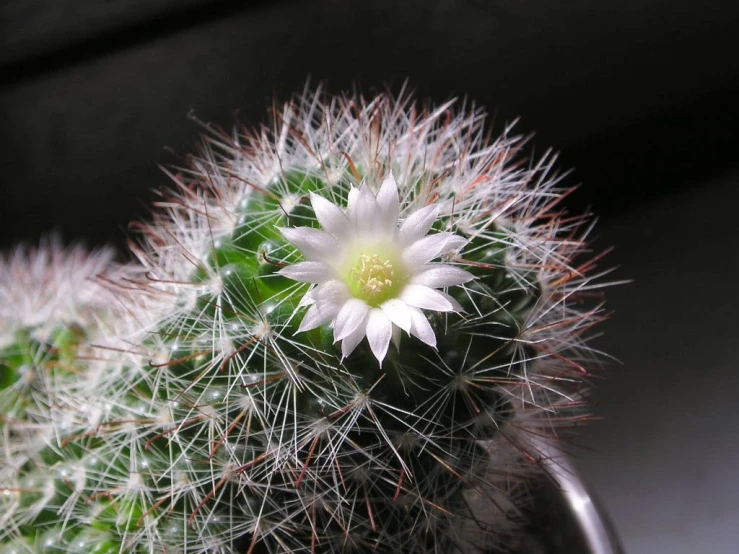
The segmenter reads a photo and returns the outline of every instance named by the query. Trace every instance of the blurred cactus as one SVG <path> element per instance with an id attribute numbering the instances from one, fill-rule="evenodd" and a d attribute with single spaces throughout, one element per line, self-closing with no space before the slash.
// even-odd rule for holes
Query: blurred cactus
<path id="1" fill-rule="evenodd" d="M 92 255 L 101 265 L 80 263 L 78 250 L 2 260 L 0 291 L 9 301 L 0 321 L 2 433 L 2 552 L 391 552 L 400 553 L 503 552 L 515 550 L 529 475 L 538 470 L 538 440 L 561 440 L 582 417 L 585 368 L 594 358 L 581 336 L 602 317 L 600 305 L 586 302 L 596 287 L 593 260 L 578 260 L 585 251 L 586 218 L 568 216 L 559 203 L 568 191 L 560 187 L 550 154 L 531 166 L 519 158 L 522 139 L 507 132 L 492 142 L 484 132 L 484 113 L 476 109 L 417 109 L 411 97 L 331 98 L 319 92 L 298 96 L 274 115 L 272 127 L 228 133 L 208 126 L 198 153 L 170 174 L 176 186 L 160 195 L 150 223 L 137 225 L 132 250 L 139 264 L 112 266 L 107 255 Z M 35 270 L 62 292 L 34 298 L 24 276 Z"/>
<path id="2" fill-rule="evenodd" d="M 59 537 L 53 536 L 62 513 L 74 509 L 77 498 L 85 493 L 86 481 L 83 468 L 78 464 L 84 453 L 79 444 L 65 445 L 64 437 L 89 430 L 99 416 L 90 402 L 80 405 L 96 372 L 106 372 L 110 364 L 93 343 L 113 344 L 113 337 L 124 328 L 119 319 L 122 296 L 112 283 L 123 278 L 127 268 L 112 263 L 113 251 L 108 249 L 89 252 L 80 246 L 63 248 L 58 238 L 44 239 L 38 248 L 20 247 L 0 258 L 0 432 L 0 552 L 61 551 Z M 69 522 L 70 534 L 75 527 L 75 522 Z"/>

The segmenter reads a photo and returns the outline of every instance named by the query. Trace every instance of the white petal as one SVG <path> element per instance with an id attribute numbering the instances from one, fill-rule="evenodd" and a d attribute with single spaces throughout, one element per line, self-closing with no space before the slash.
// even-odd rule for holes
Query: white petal
<path id="1" fill-rule="evenodd" d="M 310 196 L 311 203 L 318 221 L 322 228 L 329 233 L 340 238 L 350 229 L 349 221 L 344 212 L 337 206 L 325 198 L 312 192 L 311 191 Z"/>
<path id="2" fill-rule="evenodd" d="M 367 315 L 364 321 L 359 325 L 355 331 L 343 339 L 341 344 L 342 354 L 342 359 L 350 355 L 351 353 L 366 335 L 366 323 Z"/>
<path id="3" fill-rule="evenodd" d="M 299 327 L 298 332 L 306 331 L 334 320 L 339 311 L 349 297 L 349 291 L 345 284 L 338 280 L 331 280 L 325 282 L 310 290 L 304 295 L 299 304 L 299 308 L 309 305 L 312 306 L 305 315 Z"/>
<path id="4" fill-rule="evenodd" d="M 314 302 L 333 303 L 337 303 L 342 304 L 350 298 L 350 293 L 348 288 L 345 283 L 334 278 L 333 280 L 327 281 L 321 284 L 307 293 L 305 295 L 310 294 Z"/>
<path id="5" fill-rule="evenodd" d="M 401 334 L 401 330 L 397 325 L 393 325 L 392 332 L 392 339 L 391 339 L 397 350 L 401 349 L 400 348 Z"/>
<path id="6" fill-rule="evenodd" d="M 330 234 L 322 230 L 306 227 L 299 227 L 295 228 L 278 228 L 285 239 L 299 249 L 308 260 L 320 260 L 335 256 L 340 247 L 338 240 Z"/>
<path id="7" fill-rule="evenodd" d="M 299 303 L 297 308 L 299 308 L 311 305 L 315 303 L 314 294 L 316 289 L 312 288 L 304 294 Z"/>
<path id="8" fill-rule="evenodd" d="M 460 304 L 459 305 L 458 301 L 448 294 L 444 292 L 440 291 L 435 291 L 437 292 L 442 296 L 452 305 L 454 313 L 455 312 L 463 312 L 464 310 Z"/>
<path id="9" fill-rule="evenodd" d="M 303 318 L 297 331 L 298 333 L 310 330 L 330 322 L 336 317 L 341 306 L 341 304 L 335 303 L 331 304 L 321 303 L 314 303 L 308 310 Z"/>
<path id="10" fill-rule="evenodd" d="M 387 352 L 392 335 L 392 324 L 382 310 L 376 308 L 370 311 L 366 327 L 366 333 L 371 350 L 381 365 L 384 358 Z"/>
<path id="11" fill-rule="evenodd" d="M 321 283 L 333 278 L 333 270 L 326 263 L 315 261 L 303 261 L 280 269 L 277 273 L 281 275 L 300 282 L 317 283 Z"/>
<path id="12" fill-rule="evenodd" d="M 354 223 L 359 235 L 359 236 L 372 237 L 375 235 L 379 226 L 379 208 L 376 198 L 368 186 L 364 184 L 359 191 L 354 212 L 356 217 Z"/>
<path id="13" fill-rule="evenodd" d="M 363 321 L 366 315 L 369 310 L 369 306 L 364 302 L 356 298 L 352 298 L 344 303 L 336 318 L 334 329 L 334 340 L 335 342 L 343 339 L 352 333 Z"/>
<path id="14" fill-rule="evenodd" d="M 460 268 L 444 264 L 432 264 L 424 267 L 419 273 L 417 273 L 411 277 L 411 284 L 423 285 L 433 288 L 438 288 L 459 285 L 474 279 L 472 274 Z"/>
<path id="15" fill-rule="evenodd" d="M 354 219 L 356 205 L 359 193 L 359 189 L 352 185 L 349 191 L 347 199 L 347 215 L 349 219 L 353 221 Z"/>
<path id="16" fill-rule="evenodd" d="M 403 260 L 411 272 L 420 266 L 448 252 L 462 248 L 467 242 L 467 240 L 453 233 L 447 232 L 441 232 L 432 235 L 426 236 L 418 240 L 406 248 L 403 252 Z"/>
<path id="17" fill-rule="evenodd" d="M 400 228 L 398 237 L 401 245 L 406 246 L 410 245 L 427 234 L 439 214 L 439 209 L 438 205 L 433 204 L 424 207 L 411 214 L 403 223 Z"/>
<path id="18" fill-rule="evenodd" d="M 383 303 L 380 307 L 390 321 L 406 332 L 410 332 L 411 322 L 410 314 L 406 303 L 398 299 L 390 299 Z"/>
<path id="19" fill-rule="evenodd" d="M 391 172 L 385 179 L 382 184 L 376 198 L 379 209 L 380 225 L 380 229 L 394 232 L 397 227 L 399 211 L 399 197 L 397 184 Z"/>
<path id="20" fill-rule="evenodd" d="M 413 308 L 409 308 L 409 312 L 412 320 L 411 334 L 419 339 L 426 344 L 432 347 L 436 348 L 436 337 L 434 331 L 425 315 L 420 310 Z"/>
<path id="21" fill-rule="evenodd" d="M 405 287 L 400 296 L 400 300 L 404 301 L 410 306 L 418 308 L 444 312 L 455 311 L 462 311 L 461 306 L 452 298 L 448 295 L 439 291 L 430 288 L 426 286 L 410 284 Z"/>

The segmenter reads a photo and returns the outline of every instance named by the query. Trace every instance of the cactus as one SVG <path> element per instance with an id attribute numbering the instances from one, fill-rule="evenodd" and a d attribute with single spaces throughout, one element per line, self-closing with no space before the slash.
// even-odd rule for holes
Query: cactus
<path id="1" fill-rule="evenodd" d="M 86 389 L 88 380 L 108 366 L 105 356 L 92 347 L 96 341 L 111 343 L 116 333 L 123 329 L 115 306 L 120 306 L 120 291 L 106 285 L 124 278 L 127 269 L 113 262 L 113 250 L 105 249 L 89 252 L 79 245 L 63 248 L 58 237 L 44 238 L 38 248 L 19 247 L 0 259 L 0 468 L 0 551 L 6 552 L 53 551 L 41 545 L 49 541 L 56 527 L 50 522 L 58 520 L 57 510 L 70 503 L 84 487 L 84 473 L 75 462 L 79 460 L 81 451 L 77 445 L 64 448 L 64 437 L 88 428 L 96 416 L 92 404 L 79 405 L 80 393 Z M 74 524 L 70 523 L 67 535 L 74 532 Z M 54 537 L 50 544 L 59 545 Z"/>
<path id="2" fill-rule="evenodd" d="M 570 190 L 560 186 L 551 152 L 532 165 L 521 160 L 522 138 L 506 132 L 492 142 L 484 132 L 485 112 L 466 107 L 417 108 L 411 96 L 329 97 L 320 91 L 297 96 L 274 115 L 272 127 L 228 133 L 207 125 L 198 153 L 168 172 L 175 186 L 161 193 L 150 222 L 135 225 L 131 249 L 139 262 L 106 275 L 102 311 L 79 325 L 42 309 L 36 316 L 55 338 L 47 354 L 61 367 L 75 365 L 65 383 L 44 391 L 43 413 L 33 420 L 34 436 L 14 432 L 12 410 L 4 404 L 2 459 L 23 455 L 5 474 L 4 552 L 249 552 L 394 552 L 398 553 L 505 552 L 515 550 L 525 513 L 528 478 L 538 471 L 538 440 L 562 440 L 583 417 L 586 368 L 596 359 L 582 337 L 602 317 L 601 304 L 588 300 L 601 285 L 593 274 L 598 257 L 585 261 L 587 218 L 567 215 L 559 203 Z M 12 351 L 2 350 L 5 392 L 22 365 L 15 361 L 29 326 L 2 332 Z M 37 366 L 43 380 L 56 379 L 60 370 Z M 2 270 L 4 283 L 18 281 L 12 271 Z"/>

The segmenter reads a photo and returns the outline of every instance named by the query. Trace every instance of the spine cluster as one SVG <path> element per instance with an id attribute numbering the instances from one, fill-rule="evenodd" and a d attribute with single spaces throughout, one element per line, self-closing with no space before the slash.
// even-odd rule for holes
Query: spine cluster
<path id="1" fill-rule="evenodd" d="M 411 96 L 331 97 L 319 92 L 298 96 L 273 115 L 271 126 L 228 133 L 208 126 L 197 153 L 169 172 L 174 185 L 157 200 L 149 223 L 135 225 L 131 249 L 137 262 L 120 267 L 108 255 L 46 245 L 35 253 L 20 250 L 0 261 L 0 347 L 0 552 L 159 553 L 435 553 L 513 551 L 525 512 L 527 479 L 539 470 L 540 442 L 561 440 L 584 417 L 584 381 L 596 358 L 583 341 L 590 327 L 602 318 L 596 257 L 586 256 L 587 218 L 567 215 L 560 202 L 569 191 L 561 186 L 550 154 L 532 165 L 518 155 L 524 141 L 507 131 L 494 140 L 486 133 L 484 112 L 469 106 L 418 109 Z M 335 338 L 341 315 L 316 326 L 300 325 L 308 310 L 332 306 L 331 287 L 290 278 L 289 266 L 312 260 L 310 247 L 297 248 L 286 229 L 321 229 L 315 197 L 327 199 L 342 212 L 361 194 L 376 194 L 391 174 L 397 184 L 399 225 L 431 205 L 437 206 L 428 234 L 453 237 L 455 248 L 440 248 L 436 261 L 451 275 L 470 275 L 432 297 L 447 299 L 450 309 L 411 305 L 414 322 L 404 331 L 392 323 L 392 343 L 379 364 L 372 321 L 348 352 Z M 358 262 L 344 271 L 354 301 L 385 302 L 399 291 L 404 262 L 377 249 L 352 253 Z M 350 237 L 331 235 L 341 246 Z"/>

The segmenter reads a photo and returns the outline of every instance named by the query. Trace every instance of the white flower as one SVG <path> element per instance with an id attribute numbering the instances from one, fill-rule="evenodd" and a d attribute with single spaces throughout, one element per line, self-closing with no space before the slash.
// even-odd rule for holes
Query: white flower
<path id="1" fill-rule="evenodd" d="M 445 312 L 461 311 L 459 304 L 449 295 L 436 289 L 466 283 L 475 277 L 458 267 L 431 261 L 441 256 L 461 249 L 468 241 L 450 232 L 427 234 L 440 213 L 437 205 L 428 205 L 412 213 L 399 225 L 400 200 L 395 178 L 390 173 L 375 196 L 367 184 L 349 191 L 346 211 L 319 195 L 311 193 L 310 199 L 317 220 L 323 229 L 304 227 L 280 229 L 284 237 L 302 252 L 306 260 L 281 269 L 280 274 L 297 281 L 317 284 L 303 298 L 301 306 L 311 305 L 298 328 L 299 333 L 328 323 L 332 323 L 335 342 L 341 341 L 342 357 L 348 356 L 366 335 L 373 354 L 381 364 L 392 339 L 398 340 L 400 328 L 432 347 L 436 346 L 435 334 L 422 310 Z"/>

